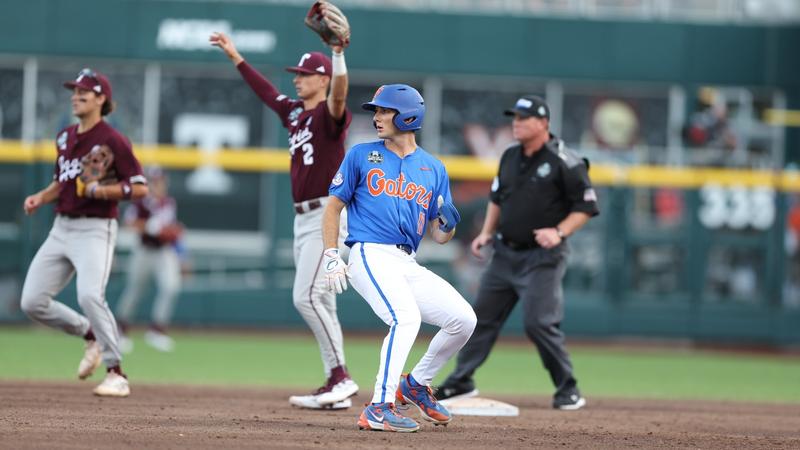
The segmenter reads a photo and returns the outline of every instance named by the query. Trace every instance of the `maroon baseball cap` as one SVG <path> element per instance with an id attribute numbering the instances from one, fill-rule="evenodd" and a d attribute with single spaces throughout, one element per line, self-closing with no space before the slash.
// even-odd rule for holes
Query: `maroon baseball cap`
<path id="1" fill-rule="evenodd" d="M 104 94 L 108 102 L 110 102 L 112 98 L 112 90 L 109 80 L 104 75 L 89 68 L 84 68 L 79 73 L 75 80 L 66 82 L 62 85 L 68 89 L 80 88 L 93 91 L 98 94 Z"/>
<path id="2" fill-rule="evenodd" d="M 312 52 L 303 54 L 297 66 L 286 67 L 286 70 L 290 72 L 302 74 L 319 74 L 331 76 L 332 68 L 331 60 L 327 56 L 320 52 Z"/>

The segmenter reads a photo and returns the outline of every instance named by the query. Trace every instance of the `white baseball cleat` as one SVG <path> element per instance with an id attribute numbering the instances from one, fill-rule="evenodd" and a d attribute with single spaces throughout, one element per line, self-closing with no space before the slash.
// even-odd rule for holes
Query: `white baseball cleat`
<path id="1" fill-rule="evenodd" d="M 346 409 L 351 407 L 352 403 L 349 398 L 332 404 L 322 405 L 317 401 L 317 396 L 312 394 L 313 395 L 291 396 L 289 399 L 290 404 L 297 407 L 309 409 L 327 409 L 331 410 Z"/>
<path id="2" fill-rule="evenodd" d="M 167 335 L 157 331 L 151 330 L 145 331 L 144 338 L 146 343 L 155 349 L 162 352 L 170 352 L 174 350 L 175 344 L 173 339 Z"/>
<path id="3" fill-rule="evenodd" d="M 113 372 L 108 372 L 103 382 L 94 388 L 93 393 L 98 396 L 121 397 L 127 397 L 130 393 L 129 382 L 125 377 Z"/>
<path id="4" fill-rule="evenodd" d="M 320 393 L 316 397 L 316 401 L 321 405 L 328 405 L 337 403 L 345 400 L 357 394 L 359 387 L 351 378 L 346 378 L 335 385 L 327 392 Z"/>
<path id="5" fill-rule="evenodd" d="M 92 375 L 97 368 L 101 363 L 101 350 L 99 345 L 95 339 L 91 341 L 86 341 L 84 355 L 79 364 L 78 371 L 78 377 L 82 380 L 87 378 Z"/>
<path id="6" fill-rule="evenodd" d="M 120 335 L 119 338 L 119 343 L 118 341 L 120 351 L 124 354 L 131 353 L 134 349 L 134 343 L 132 339 L 126 335 Z"/>

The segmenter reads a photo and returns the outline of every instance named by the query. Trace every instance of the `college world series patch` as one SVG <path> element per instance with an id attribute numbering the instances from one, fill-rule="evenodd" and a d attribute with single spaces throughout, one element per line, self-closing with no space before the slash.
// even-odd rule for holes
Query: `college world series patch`
<path id="1" fill-rule="evenodd" d="M 537 169 L 537 174 L 540 178 L 544 178 L 548 176 L 551 172 L 551 167 L 549 163 L 545 162 L 544 164 L 540 165 Z"/>

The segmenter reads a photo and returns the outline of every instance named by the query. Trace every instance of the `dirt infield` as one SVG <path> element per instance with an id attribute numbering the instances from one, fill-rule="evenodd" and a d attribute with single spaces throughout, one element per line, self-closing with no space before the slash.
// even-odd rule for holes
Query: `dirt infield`
<path id="1" fill-rule="evenodd" d="M 800 448 L 800 405 L 778 405 L 713 402 L 633 400 L 589 398 L 589 407 L 576 412 L 551 411 L 548 398 L 499 398 L 520 406 L 520 416 L 513 418 L 458 417 L 446 428 L 423 423 L 419 433 L 403 434 L 359 431 L 355 423 L 366 395 L 360 395 L 351 410 L 327 412 L 294 409 L 286 402 L 289 392 L 262 388 L 236 388 L 132 385 L 132 397 L 124 399 L 102 399 L 91 396 L 91 383 L 0 382 L 0 449 L 55 448 L 171 449 L 176 448 L 208 449 L 231 448 L 338 448 L 347 449 L 402 448 L 434 449 L 589 448 Z"/>

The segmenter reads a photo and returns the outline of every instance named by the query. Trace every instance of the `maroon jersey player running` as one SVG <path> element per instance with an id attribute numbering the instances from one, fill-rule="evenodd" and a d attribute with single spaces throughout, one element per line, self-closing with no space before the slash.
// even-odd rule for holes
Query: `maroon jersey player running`
<path id="1" fill-rule="evenodd" d="M 107 368 L 106 379 L 92 391 L 99 396 L 127 397 L 130 392 L 128 381 L 121 369 L 116 323 L 106 301 L 105 292 L 114 252 L 117 230 L 118 200 L 142 198 L 148 191 L 141 167 L 134 155 L 128 139 L 108 125 L 102 118 L 113 111 L 111 84 L 105 76 L 89 69 L 83 69 L 74 81 L 63 83 L 71 91 L 72 112 L 79 120 L 78 124 L 70 126 L 58 133 L 56 141 L 57 160 L 52 183 L 24 200 L 25 214 L 32 214 L 45 203 L 56 202 L 56 217 L 49 235 L 37 252 L 29 267 L 22 291 L 21 308 L 31 318 L 46 325 L 85 339 L 85 352 L 78 369 L 78 378 L 86 380 L 103 361 Z M 94 148 L 104 145 L 111 149 L 114 159 L 107 176 L 96 188 L 86 189 L 75 182 L 82 170 L 81 159 Z M 77 299 L 84 315 L 53 299 L 77 273 Z"/>
<path id="2" fill-rule="evenodd" d="M 294 99 L 282 94 L 265 78 L 243 59 L 230 39 L 224 33 L 215 33 L 210 38 L 211 44 L 221 48 L 236 66 L 241 75 L 263 102 L 278 114 L 289 135 L 292 192 L 296 214 L 294 222 L 294 256 L 296 271 L 293 289 L 293 303 L 311 329 L 319 345 L 327 380 L 325 384 L 310 395 L 292 396 L 289 402 L 295 406 L 314 409 L 328 408 L 339 409 L 351 407 L 350 397 L 357 393 L 358 387 L 350 377 L 346 369 L 341 326 L 337 317 L 335 294 L 327 291 L 325 273 L 321 259 L 323 250 L 322 231 L 322 214 L 328 201 L 328 188 L 343 158 L 345 134 L 351 120 L 351 114 L 345 107 L 348 83 L 342 46 L 332 46 L 333 61 L 320 52 L 304 53 L 296 65 L 285 70 L 296 74 L 293 80 L 298 99 Z M 347 236 L 343 228 L 340 237 Z"/>

